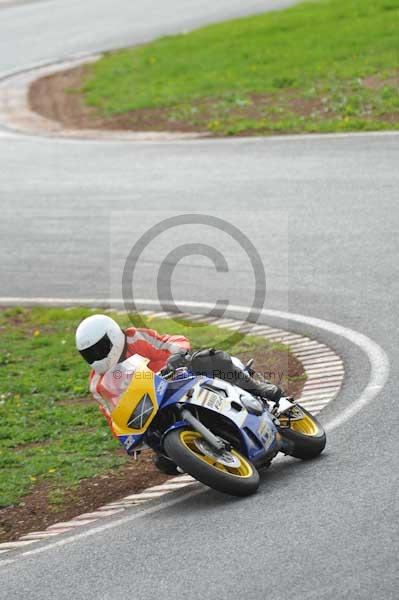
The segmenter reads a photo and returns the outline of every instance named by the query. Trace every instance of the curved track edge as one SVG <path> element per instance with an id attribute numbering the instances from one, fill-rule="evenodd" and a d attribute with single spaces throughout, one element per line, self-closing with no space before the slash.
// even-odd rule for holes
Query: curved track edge
<path id="1" fill-rule="evenodd" d="M 206 323 L 232 331 L 263 337 L 273 342 L 278 342 L 290 348 L 291 352 L 303 364 L 307 379 L 299 399 L 302 405 L 313 414 L 317 414 L 330 402 L 336 397 L 341 387 L 345 373 L 342 359 L 328 346 L 306 336 L 280 329 L 264 325 L 258 325 L 230 318 L 211 318 L 189 312 L 178 316 L 194 321 Z M 52 525 L 42 531 L 35 531 L 25 535 L 13 542 L 5 542 L 0 544 L 0 555 L 67 533 L 75 531 L 79 528 L 113 516 L 135 506 L 140 505 L 194 485 L 202 486 L 189 475 L 181 475 L 170 479 L 160 485 L 150 487 L 139 493 L 127 495 L 119 500 L 106 504 L 91 512 L 79 515 L 66 522 L 60 522 Z M 147 317 L 162 318 L 172 318 L 177 314 L 172 312 L 145 310 L 140 310 L 139 313 Z M 0 299 L 0 305 L 5 304 L 4 299 Z M 124 315 L 127 311 L 117 311 Z"/>

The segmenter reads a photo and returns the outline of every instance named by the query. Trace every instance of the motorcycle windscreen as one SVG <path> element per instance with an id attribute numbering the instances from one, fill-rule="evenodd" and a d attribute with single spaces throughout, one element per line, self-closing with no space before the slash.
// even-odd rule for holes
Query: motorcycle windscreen
<path id="1" fill-rule="evenodd" d="M 118 404 L 121 397 L 128 388 L 131 382 L 135 372 L 139 369 L 146 368 L 148 361 L 139 355 L 135 354 L 124 361 L 116 365 L 102 376 L 101 382 L 102 388 L 106 390 L 107 394 L 105 405 L 111 414 Z"/>
<path id="2" fill-rule="evenodd" d="M 158 405 L 154 381 L 155 374 L 147 368 L 141 368 L 135 372 L 127 389 L 121 396 L 116 407 L 112 412 L 112 421 L 116 435 L 139 435 L 145 433 L 155 416 L 158 409 Z"/>

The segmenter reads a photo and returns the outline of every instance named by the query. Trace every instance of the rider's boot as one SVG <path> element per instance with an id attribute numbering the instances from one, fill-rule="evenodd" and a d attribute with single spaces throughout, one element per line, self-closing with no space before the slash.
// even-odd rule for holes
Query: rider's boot
<path id="1" fill-rule="evenodd" d="M 159 471 L 165 474 L 170 475 L 178 475 L 182 473 L 182 472 L 172 460 L 162 455 L 156 454 L 153 459 L 154 464 Z"/>
<path id="2" fill-rule="evenodd" d="M 259 396 L 265 401 L 270 401 L 277 403 L 281 397 L 283 393 L 280 387 L 276 385 L 269 382 L 261 382 L 256 380 L 248 374 L 241 371 L 238 377 L 237 385 L 254 395 Z"/>

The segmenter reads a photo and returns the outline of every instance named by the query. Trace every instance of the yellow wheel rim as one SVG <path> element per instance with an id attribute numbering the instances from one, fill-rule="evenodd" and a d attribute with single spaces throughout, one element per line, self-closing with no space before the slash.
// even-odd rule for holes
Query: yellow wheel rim
<path id="1" fill-rule="evenodd" d="M 239 477 L 245 478 L 250 477 L 253 473 L 253 466 L 239 453 L 233 449 L 228 451 L 240 462 L 239 466 L 228 466 L 218 461 L 217 457 L 203 453 L 195 442 L 204 439 L 200 433 L 190 430 L 184 430 L 180 432 L 180 440 L 187 449 L 199 459 L 218 470 L 225 473 Z"/>
<path id="2" fill-rule="evenodd" d="M 313 436 L 317 435 L 319 429 L 317 425 L 310 415 L 304 414 L 303 418 L 296 420 L 292 420 L 290 423 L 290 427 L 292 430 L 302 434 L 302 435 Z"/>

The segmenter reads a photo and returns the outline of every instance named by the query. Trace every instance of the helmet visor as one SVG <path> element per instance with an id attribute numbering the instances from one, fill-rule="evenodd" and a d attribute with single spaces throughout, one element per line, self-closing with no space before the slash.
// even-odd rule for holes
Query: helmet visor
<path id="1" fill-rule="evenodd" d="M 113 344 L 106 333 L 100 340 L 93 345 L 88 348 L 79 351 L 82 356 L 90 365 L 97 361 L 101 361 L 109 355 Z"/>

